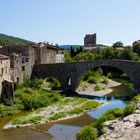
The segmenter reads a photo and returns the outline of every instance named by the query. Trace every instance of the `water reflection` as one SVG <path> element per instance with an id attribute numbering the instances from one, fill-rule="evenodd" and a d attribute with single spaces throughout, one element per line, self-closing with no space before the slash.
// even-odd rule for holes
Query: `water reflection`
<path id="1" fill-rule="evenodd" d="M 111 102 L 110 102 L 103 106 L 99 108 L 94 111 L 91 111 L 87 113 L 88 115 L 92 116 L 92 117 L 97 119 L 103 115 L 101 114 L 103 114 L 107 111 L 111 109 L 119 108 L 123 109 L 125 107 L 125 103 L 123 101 L 115 99 L 112 99 Z"/>
<path id="2" fill-rule="evenodd" d="M 51 134 L 52 134 L 55 140 L 76 140 L 76 136 L 75 138 L 76 133 L 80 130 L 80 127 L 71 126 L 67 125 L 56 124 L 47 131 Z"/>

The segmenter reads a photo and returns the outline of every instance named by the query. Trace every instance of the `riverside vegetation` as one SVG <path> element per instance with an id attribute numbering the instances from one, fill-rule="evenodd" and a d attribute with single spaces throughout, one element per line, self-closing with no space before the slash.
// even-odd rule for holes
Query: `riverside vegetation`
<path id="1" fill-rule="evenodd" d="M 51 77 L 52 78 L 47 79 L 47 81 L 52 81 L 50 82 L 49 86 L 47 82 L 47 87 L 46 85 L 46 80 L 45 83 L 43 80 L 39 79 L 35 79 L 31 80 L 26 76 L 24 80 L 23 84 L 16 84 L 15 88 L 16 87 L 14 96 L 14 103 L 9 106 L 2 104 L 0 104 L 0 109 L 1 119 L 5 117 L 6 116 L 11 116 L 11 120 L 7 125 L 7 128 L 13 127 L 17 127 L 39 123 L 43 123 L 47 121 L 52 121 L 64 118 L 76 117 L 77 115 L 89 110 L 91 110 L 98 107 L 98 106 L 102 104 L 92 100 L 76 97 L 65 97 L 67 96 L 56 91 L 54 93 L 54 89 L 60 89 L 60 83 L 55 79 Z M 20 112 L 26 112 L 21 115 L 20 117 L 20 115 L 16 116 L 16 114 L 20 114 Z M 50 91 L 50 88 L 53 89 L 53 91 Z M 13 114 L 15 118 L 12 118 Z"/>
<path id="2" fill-rule="evenodd" d="M 130 101 L 128 105 L 122 110 L 117 108 L 113 110 L 110 110 L 105 113 L 97 120 L 91 124 L 83 127 L 77 134 L 77 140 L 97 140 L 103 133 L 104 135 L 104 122 L 111 120 L 113 120 L 117 118 L 121 118 L 119 119 L 121 120 L 125 117 L 129 115 L 134 113 L 136 109 L 136 104 L 140 99 L 140 95 L 138 95 L 134 97 L 132 101 Z"/>

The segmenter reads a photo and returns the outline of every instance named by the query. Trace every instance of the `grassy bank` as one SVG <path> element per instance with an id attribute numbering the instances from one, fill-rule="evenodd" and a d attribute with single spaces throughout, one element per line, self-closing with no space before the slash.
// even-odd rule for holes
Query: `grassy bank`
<path id="1" fill-rule="evenodd" d="M 140 101 L 140 95 L 138 95 L 134 97 L 132 101 L 130 101 L 126 107 L 122 110 L 123 109 L 118 109 L 110 110 L 105 113 L 97 120 L 90 125 L 84 126 L 77 134 L 77 140 L 97 140 L 99 136 L 101 136 L 104 132 L 104 122 L 118 118 L 122 119 L 127 116 L 134 113 L 136 108 L 136 104 L 139 99 Z"/>

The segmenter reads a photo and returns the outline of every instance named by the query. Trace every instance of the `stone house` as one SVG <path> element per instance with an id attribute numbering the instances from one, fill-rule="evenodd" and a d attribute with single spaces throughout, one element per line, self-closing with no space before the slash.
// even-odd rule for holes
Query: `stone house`
<path id="1" fill-rule="evenodd" d="M 30 76 L 31 74 L 35 59 L 34 56 L 34 48 L 30 46 L 24 45 L 20 46 L 22 45 L 17 45 L 13 46 L 4 46 L 1 48 L 0 49 L 0 54 L 2 54 L 6 55 L 10 57 L 10 65 L 11 71 L 10 69 L 11 80 L 15 82 L 22 82 L 23 80 L 24 74 L 26 73 Z"/>
<path id="2" fill-rule="evenodd" d="M 64 54 L 64 49 L 60 48 L 57 50 L 56 59 L 55 63 L 63 63 L 65 61 Z"/>
<path id="3" fill-rule="evenodd" d="M 11 77 L 10 76 L 10 58 L 8 56 L 2 55 L 0 53 L 0 101 L 1 99 L 2 87 L 3 81 L 10 81 Z"/>
<path id="4" fill-rule="evenodd" d="M 60 48 L 59 48 L 57 44 L 55 45 L 44 42 L 39 42 L 41 43 L 37 43 L 26 45 L 18 45 L 8 46 L 4 46 L 0 48 L 0 54 L 2 54 L 10 57 L 10 65 L 11 71 L 10 69 L 11 80 L 15 82 L 23 82 L 23 78 L 25 74 L 29 75 L 29 78 L 32 72 L 32 67 L 33 69 L 34 64 L 38 64 L 55 63 L 60 63 L 64 62 L 64 50 Z"/>
<path id="5" fill-rule="evenodd" d="M 55 63 L 62 62 L 60 63 L 64 62 L 64 49 L 58 47 L 58 46 L 56 43 L 55 45 L 44 42 L 41 42 L 37 44 L 33 44 L 32 47 L 34 47 L 35 51 L 34 49 L 35 53 L 35 64 L 42 64 L 51 63 Z"/>

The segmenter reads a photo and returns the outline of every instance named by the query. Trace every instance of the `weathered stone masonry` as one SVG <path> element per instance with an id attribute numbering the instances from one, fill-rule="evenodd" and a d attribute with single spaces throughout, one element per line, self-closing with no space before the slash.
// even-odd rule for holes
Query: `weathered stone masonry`
<path id="1" fill-rule="evenodd" d="M 135 87 L 137 91 L 140 91 L 140 64 L 139 62 L 123 60 L 113 60 L 107 59 L 109 60 L 101 60 L 85 62 L 78 62 L 68 63 L 50 64 L 46 64 L 34 65 L 32 73 L 32 77 L 44 78 L 52 76 L 55 77 L 60 80 L 63 90 L 67 90 L 68 88 L 72 91 L 75 92 L 77 88 L 79 85 L 82 75 L 88 71 L 90 69 L 97 68 L 95 67 L 107 66 L 116 68 L 122 71 L 127 73 L 129 77 L 134 84 Z M 68 82 L 70 80 L 71 80 L 71 84 L 69 87 Z"/>

